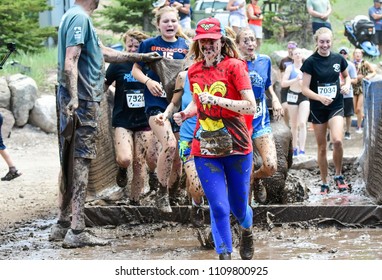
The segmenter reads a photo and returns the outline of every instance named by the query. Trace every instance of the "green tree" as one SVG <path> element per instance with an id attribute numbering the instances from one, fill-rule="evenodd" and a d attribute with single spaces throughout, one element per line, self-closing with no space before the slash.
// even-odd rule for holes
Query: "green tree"
<path id="1" fill-rule="evenodd" d="M 27 52 L 35 52 L 40 50 L 43 46 L 43 41 L 50 36 L 52 36 L 56 33 L 54 27 L 40 28 L 39 25 L 39 12 L 49 10 L 51 7 L 47 5 L 47 0 L 0 0 L 0 43 L 7 43 L 12 42 L 16 43 L 17 50 L 21 50 Z"/>
<path id="2" fill-rule="evenodd" d="M 151 32 L 154 30 L 154 26 L 151 22 L 153 18 L 153 14 L 152 12 L 153 8 L 152 3 L 155 1 L 151 0 L 114 0 L 112 5 L 103 5 L 104 9 L 101 10 L 97 13 L 107 19 L 102 22 L 99 22 L 102 28 L 118 33 L 123 33 L 127 30 L 134 27 L 139 27 L 147 32 Z"/>
<path id="3" fill-rule="evenodd" d="M 271 0 L 269 1 L 264 1 L 264 27 L 265 33 L 268 38 L 272 38 L 280 42 L 291 40 L 297 41 L 301 47 L 308 47 L 312 42 L 310 18 L 306 8 L 306 0 Z"/>

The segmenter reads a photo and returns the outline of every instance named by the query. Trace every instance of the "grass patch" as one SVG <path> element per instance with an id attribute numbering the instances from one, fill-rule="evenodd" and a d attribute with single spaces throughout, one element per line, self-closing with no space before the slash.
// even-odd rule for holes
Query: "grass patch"
<path id="1" fill-rule="evenodd" d="M 1 76 L 6 76 L 18 73 L 22 73 L 34 79 L 38 87 L 40 92 L 43 91 L 54 93 L 54 83 L 48 84 L 49 79 L 48 78 L 52 73 L 52 71 L 56 71 L 57 67 L 57 47 L 53 48 L 46 48 L 40 53 L 32 54 L 28 54 L 21 52 L 11 54 L 0 73 Z"/>

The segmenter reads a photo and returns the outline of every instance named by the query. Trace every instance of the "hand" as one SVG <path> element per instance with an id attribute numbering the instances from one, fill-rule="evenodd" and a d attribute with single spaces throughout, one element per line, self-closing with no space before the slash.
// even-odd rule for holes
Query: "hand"
<path id="1" fill-rule="evenodd" d="M 163 113 L 161 113 L 157 115 L 154 118 L 154 120 L 158 125 L 163 126 L 166 120 L 168 120 L 168 118 L 167 114 Z"/>
<path id="2" fill-rule="evenodd" d="M 155 61 L 162 59 L 164 57 L 160 56 L 157 52 L 148 52 L 150 53 L 146 53 L 142 54 L 141 60 L 144 62 L 148 62 Z"/>
<path id="3" fill-rule="evenodd" d="M 279 120 L 284 116 L 284 111 L 281 104 L 280 104 L 279 100 L 273 100 L 272 103 L 273 115 L 274 119 L 278 121 Z"/>
<path id="4" fill-rule="evenodd" d="M 325 96 L 320 95 L 320 101 L 323 105 L 328 106 L 333 102 L 333 99 Z"/>
<path id="5" fill-rule="evenodd" d="M 154 80 L 150 79 L 151 80 L 147 81 L 146 85 L 151 93 L 152 95 L 160 97 L 161 95 L 162 97 L 163 89 L 161 85 L 161 84 Z"/>
<path id="6" fill-rule="evenodd" d="M 78 108 L 79 104 L 78 98 L 71 98 L 71 99 L 67 106 L 66 107 L 66 112 L 68 116 L 69 116 L 73 115 L 74 111 Z"/>
<path id="7" fill-rule="evenodd" d="M 215 105 L 217 104 L 216 97 L 207 92 L 203 92 L 199 94 L 199 100 L 202 104 L 207 105 Z"/>
<path id="8" fill-rule="evenodd" d="M 347 85 L 345 84 L 341 86 L 341 90 L 340 91 L 341 93 L 346 95 L 347 94 L 351 91 L 350 90 L 349 86 L 345 86 Z"/>
<path id="9" fill-rule="evenodd" d="M 178 112 L 173 115 L 173 119 L 179 127 L 180 126 L 181 126 L 183 122 L 185 119 L 185 114 L 182 110 L 181 112 Z"/>

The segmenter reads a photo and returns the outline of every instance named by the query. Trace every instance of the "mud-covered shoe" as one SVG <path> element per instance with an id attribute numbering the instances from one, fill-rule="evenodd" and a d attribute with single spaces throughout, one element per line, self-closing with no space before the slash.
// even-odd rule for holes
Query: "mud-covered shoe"
<path id="1" fill-rule="evenodd" d="M 192 204 L 191 213 L 191 220 L 194 227 L 198 228 L 203 226 L 204 224 L 204 210 L 202 205 L 198 205 Z"/>
<path id="2" fill-rule="evenodd" d="M 334 180 L 339 192 L 343 192 L 348 191 L 350 192 L 350 188 L 348 184 L 345 181 L 343 176 L 341 175 L 336 175 L 338 176 L 334 176 Z"/>
<path id="3" fill-rule="evenodd" d="M 220 254 L 219 255 L 219 260 L 231 260 L 231 253 L 222 253 Z"/>
<path id="4" fill-rule="evenodd" d="M 82 231 L 82 232 L 78 234 L 74 234 L 72 229 L 70 229 L 65 236 L 62 246 L 64 248 L 79 248 L 89 246 L 105 246 L 110 244 L 110 241 L 99 238 L 90 233 L 86 231 Z"/>
<path id="5" fill-rule="evenodd" d="M 116 178 L 117 185 L 122 188 L 123 188 L 127 186 L 128 179 L 127 178 L 127 169 L 125 168 L 119 167 L 118 170 Z"/>
<path id="6" fill-rule="evenodd" d="M 55 224 L 51 227 L 51 231 L 49 235 L 49 241 L 60 241 L 64 240 L 65 236 L 70 228 L 71 227 L 65 227 L 59 224 Z"/>
<path id="7" fill-rule="evenodd" d="M 156 200 L 156 207 L 161 211 L 167 213 L 171 213 L 172 211 L 169 200 L 169 194 L 166 192 L 160 191 L 157 193 Z"/>
<path id="8" fill-rule="evenodd" d="M 322 184 L 321 187 L 320 193 L 321 195 L 325 195 L 329 193 L 329 186 L 326 184 Z"/>
<path id="9" fill-rule="evenodd" d="M 253 239 L 252 228 L 244 229 L 246 228 L 241 228 L 240 251 L 239 249 L 240 255 L 242 260 L 249 260 L 253 258 L 254 250 Z"/>

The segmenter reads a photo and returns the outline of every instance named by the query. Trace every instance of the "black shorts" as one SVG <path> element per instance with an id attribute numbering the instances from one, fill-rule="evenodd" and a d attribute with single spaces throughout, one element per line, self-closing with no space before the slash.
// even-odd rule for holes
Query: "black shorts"
<path id="1" fill-rule="evenodd" d="M 165 112 L 163 111 L 166 111 L 159 107 L 150 107 L 152 108 L 148 108 L 146 112 L 147 119 L 149 120 L 151 116 L 155 116 L 159 114 Z M 178 133 L 180 130 L 180 125 L 179 127 L 173 119 L 174 118 L 170 118 L 169 120 L 171 124 L 173 133 Z"/>
<path id="2" fill-rule="evenodd" d="M 281 104 L 286 103 L 287 101 L 287 95 L 289 88 L 289 87 L 285 88 L 281 88 L 280 93 L 280 98 Z"/>
<path id="3" fill-rule="evenodd" d="M 344 103 L 342 98 L 338 98 L 337 100 L 333 101 L 333 103 L 329 106 L 325 106 L 321 103 L 317 101 L 313 102 L 311 101 L 311 105 L 310 118 L 311 122 L 315 124 L 322 124 L 328 122 L 328 120 L 336 116 L 340 116 L 343 117 L 344 115 Z"/>
<path id="4" fill-rule="evenodd" d="M 296 102 L 291 102 L 287 101 L 288 105 L 298 105 L 302 102 L 304 101 L 308 101 L 308 98 L 300 92 L 300 93 L 292 91 L 289 88 L 288 93 L 292 93 L 293 94 L 298 95 L 298 98 Z"/>
<path id="5" fill-rule="evenodd" d="M 344 101 L 344 117 L 350 117 L 354 115 L 354 109 L 353 98 L 345 98 L 343 99 Z"/>

